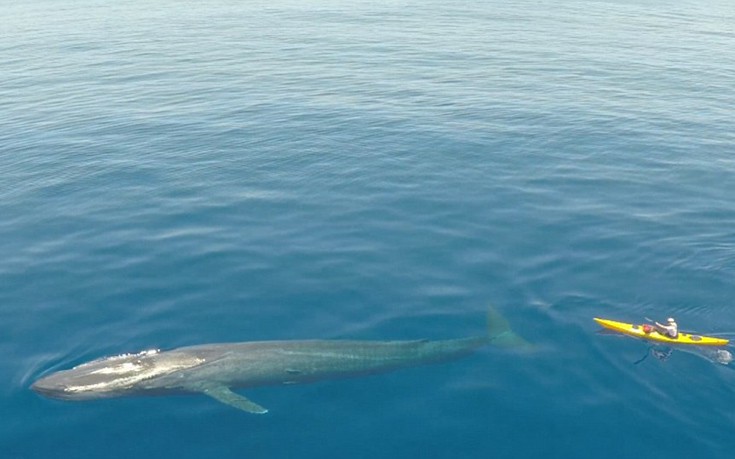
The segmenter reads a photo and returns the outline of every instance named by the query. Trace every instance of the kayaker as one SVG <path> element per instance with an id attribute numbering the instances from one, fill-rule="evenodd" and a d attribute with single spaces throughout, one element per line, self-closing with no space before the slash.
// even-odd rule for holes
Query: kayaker
<path id="1" fill-rule="evenodd" d="M 673 317 L 668 317 L 666 325 L 656 322 L 655 323 L 657 330 L 660 334 L 665 335 L 671 338 L 676 339 L 678 336 L 678 327 Z"/>

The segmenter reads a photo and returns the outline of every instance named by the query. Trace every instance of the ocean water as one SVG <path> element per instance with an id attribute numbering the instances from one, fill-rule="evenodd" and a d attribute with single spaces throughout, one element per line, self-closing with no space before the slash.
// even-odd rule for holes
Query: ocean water
<path id="1" fill-rule="evenodd" d="M 730 458 L 735 446 L 735 371 L 700 353 L 675 350 L 667 360 L 648 357 L 649 345 L 632 339 L 599 334 L 593 316 L 633 322 L 675 316 L 681 328 L 735 337 L 735 32 L 735 4 L 728 0 L 664 2 L 647 1 L 297 0 L 181 2 L 35 0 L 2 3 L 0 53 L 0 454 L 3 458 L 251 457 L 256 458 L 478 457 L 613 458 L 638 456 Z M 488 348 L 459 361 L 357 379 L 248 390 L 245 394 L 271 411 L 263 416 L 245 414 L 203 396 L 110 399 L 76 403 L 44 399 L 28 389 L 36 378 L 101 356 L 203 343 L 276 339 L 439 339 L 482 334 L 487 304 L 493 304 L 534 347 L 526 352 Z"/>

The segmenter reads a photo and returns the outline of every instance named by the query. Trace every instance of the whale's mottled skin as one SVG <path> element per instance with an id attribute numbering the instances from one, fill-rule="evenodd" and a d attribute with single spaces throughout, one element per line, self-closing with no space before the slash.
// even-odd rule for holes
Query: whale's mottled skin
<path id="1" fill-rule="evenodd" d="M 83 400 L 134 395 L 153 395 L 183 393 L 203 393 L 219 401 L 251 413 L 265 414 L 266 409 L 231 390 L 259 386 L 304 383 L 337 378 L 365 375 L 456 359 L 469 354 L 479 347 L 491 344 L 503 346 L 521 346 L 526 343 L 510 330 L 506 321 L 491 309 L 489 313 L 488 333 L 484 336 L 438 341 L 359 341 L 337 340 L 271 341 L 199 345 L 164 351 L 153 350 L 98 359 L 67 370 L 56 372 L 40 379 L 31 386 L 33 390 L 48 397 L 69 400 Z"/>

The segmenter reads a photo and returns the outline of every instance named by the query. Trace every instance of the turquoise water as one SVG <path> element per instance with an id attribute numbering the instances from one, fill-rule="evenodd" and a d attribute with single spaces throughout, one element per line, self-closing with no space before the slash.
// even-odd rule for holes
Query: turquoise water
<path id="1" fill-rule="evenodd" d="M 735 289 L 735 53 L 735 5 L 728 1 L 662 3 L 646 1 L 316 1 L 109 2 L 56 0 L 6 3 L 3 8 L 0 47 L 2 66 L 0 148 L 0 456 L 12 458 L 83 457 L 580 457 L 619 458 L 656 450 L 664 457 L 732 457 L 735 372 L 703 355 L 676 351 L 664 362 L 649 356 L 646 343 L 597 333 L 595 315 L 629 321 L 675 316 L 683 329 L 735 336 L 732 300 Z M 108 354 L 204 343 L 274 339 L 436 339 L 481 334 L 486 306 L 492 302 L 534 347 L 532 353 L 486 349 L 464 360 L 361 379 L 249 390 L 247 396 L 271 410 L 266 416 L 250 416 L 200 396 L 116 399 L 74 403 L 43 399 L 27 389 L 39 376 Z"/>

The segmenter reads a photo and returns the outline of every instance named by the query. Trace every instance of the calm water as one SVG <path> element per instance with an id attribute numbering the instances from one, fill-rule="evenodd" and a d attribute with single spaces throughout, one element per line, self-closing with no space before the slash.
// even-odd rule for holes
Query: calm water
<path id="1" fill-rule="evenodd" d="M 457 457 L 629 457 L 656 450 L 664 457 L 732 457 L 735 441 L 735 371 L 694 354 L 675 352 L 666 362 L 649 357 L 644 342 L 597 334 L 594 315 L 631 321 L 674 315 L 682 328 L 735 336 L 735 90 L 735 5 L 730 0 L 664 3 L 649 1 L 299 1 L 125 2 L 42 0 L 4 3 L 0 17 L 0 353 L 0 456 L 9 458 L 88 457 L 268 458 Z M 201 396 L 123 399 L 70 403 L 42 399 L 27 388 L 39 376 L 107 354 L 212 342 L 314 338 L 401 339 L 458 337 L 481 333 L 488 303 L 494 303 L 536 348 L 530 354 L 487 349 L 465 360 L 361 379 L 246 391 L 249 397 L 270 409 L 268 416 L 249 416 Z"/>

